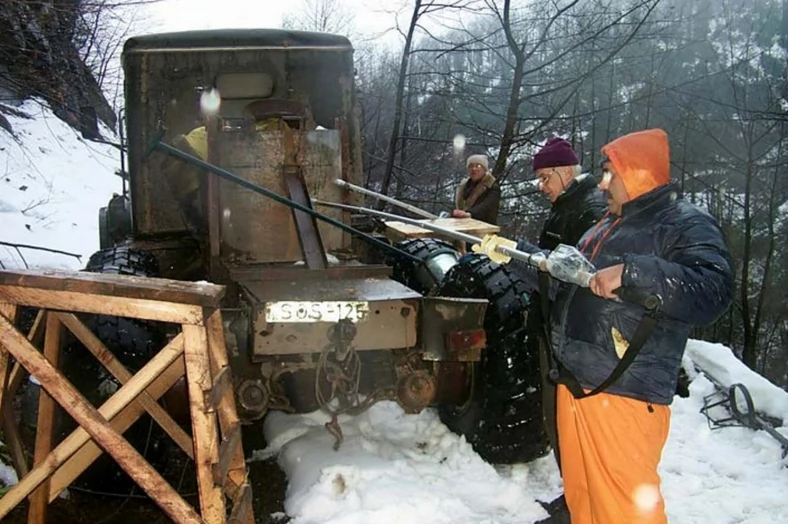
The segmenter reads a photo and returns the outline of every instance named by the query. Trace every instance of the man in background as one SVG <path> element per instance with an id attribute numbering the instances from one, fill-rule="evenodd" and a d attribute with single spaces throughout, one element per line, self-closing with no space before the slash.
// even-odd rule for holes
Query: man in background
<path id="1" fill-rule="evenodd" d="M 582 173 L 579 158 L 568 141 L 559 137 L 553 137 L 534 155 L 532 163 L 539 190 L 548 198 L 551 204 L 550 214 L 543 226 L 538 243 L 539 248 L 552 251 L 560 244 L 575 246 L 583 234 L 601 219 L 607 207 L 607 203 L 593 176 Z M 530 352 L 539 352 L 542 383 L 542 409 L 545 428 L 551 446 L 560 467 L 560 452 L 556 424 L 556 385 L 548 379 L 549 365 L 549 348 L 546 334 L 547 318 L 550 307 L 548 296 L 549 276 L 544 272 L 540 277 L 540 291 L 531 297 L 532 303 L 527 323 L 528 333 L 527 346 Z"/>

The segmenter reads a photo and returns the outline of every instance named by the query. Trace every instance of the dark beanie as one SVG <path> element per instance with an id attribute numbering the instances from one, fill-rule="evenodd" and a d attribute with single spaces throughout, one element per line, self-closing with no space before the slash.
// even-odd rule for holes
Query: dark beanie
<path id="1" fill-rule="evenodd" d="M 568 141 L 559 137 L 553 137 L 547 141 L 545 145 L 533 156 L 533 170 L 556 167 L 579 165 L 579 158 Z"/>

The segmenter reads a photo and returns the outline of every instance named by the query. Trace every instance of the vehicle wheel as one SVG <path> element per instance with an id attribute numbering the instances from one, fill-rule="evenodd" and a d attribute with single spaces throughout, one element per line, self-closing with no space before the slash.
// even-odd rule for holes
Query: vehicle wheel
<path id="1" fill-rule="evenodd" d="M 489 301 L 484 323 L 488 344 L 483 352 L 482 360 L 473 367 L 472 392 L 464 405 L 439 407 L 440 418 L 449 428 L 465 437 L 485 460 L 495 463 L 527 462 L 545 454 L 549 448 L 541 414 L 541 387 L 538 354 L 529 350 L 524 319 L 529 303 L 529 296 L 522 282 L 505 267 L 491 262 L 487 257 L 476 255 L 465 255 L 446 276 L 437 290 L 437 295 L 472 298 L 483 298 Z"/>
<path id="2" fill-rule="evenodd" d="M 83 321 L 122 364 L 133 374 L 137 371 L 164 345 L 165 324 L 122 317 L 99 315 L 82 315 Z M 74 340 L 65 347 L 63 365 L 65 374 L 87 399 L 97 406 L 107 400 L 121 385 L 78 341 Z M 89 272 L 151 277 L 158 275 L 158 266 L 155 258 L 148 253 L 122 246 L 99 251 L 91 256 L 85 270 Z M 149 416 L 143 416 L 124 433 L 128 441 L 158 470 L 166 469 L 169 457 L 175 447 L 164 431 Z M 85 471 L 77 481 L 76 487 L 93 491 L 115 494 L 128 494 L 137 489 L 134 483 L 111 458 L 104 454 Z M 75 428 L 70 419 L 61 426 L 64 436 Z"/>
<path id="3" fill-rule="evenodd" d="M 457 262 L 459 255 L 453 245 L 443 240 L 432 238 L 416 238 L 403 241 L 394 246 L 422 261 L 432 261 L 428 268 L 423 264 L 419 264 L 405 257 L 395 255 L 389 258 L 389 264 L 393 266 L 393 279 L 422 294 L 428 294 L 441 282 L 445 275 Z"/>

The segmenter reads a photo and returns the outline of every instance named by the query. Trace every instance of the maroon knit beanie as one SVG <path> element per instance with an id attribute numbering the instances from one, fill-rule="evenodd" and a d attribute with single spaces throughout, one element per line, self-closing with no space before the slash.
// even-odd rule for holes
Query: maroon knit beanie
<path id="1" fill-rule="evenodd" d="M 553 137 L 547 141 L 545 145 L 533 156 L 533 170 L 535 171 L 539 169 L 556 167 L 577 165 L 580 163 L 577 155 L 568 141 L 559 137 Z"/>

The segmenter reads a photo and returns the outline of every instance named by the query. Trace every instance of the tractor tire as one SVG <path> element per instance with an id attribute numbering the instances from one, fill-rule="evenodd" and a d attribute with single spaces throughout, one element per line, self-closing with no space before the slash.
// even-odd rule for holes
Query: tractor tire
<path id="1" fill-rule="evenodd" d="M 132 373 L 138 371 L 164 345 L 165 333 L 164 324 L 123 317 L 99 315 L 83 315 L 82 320 L 122 364 Z M 85 397 L 95 405 L 101 405 L 121 384 L 75 339 L 64 348 L 64 372 Z M 102 250 L 91 256 L 85 270 L 89 272 L 150 277 L 158 275 L 158 265 L 155 258 L 147 253 L 123 246 Z M 175 446 L 163 430 L 149 416 L 144 415 L 124 433 L 126 439 L 159 471 L 166 469 Z M 139 491 L 134 482 L 111 458 L 104 454 L 98 459 L 80 476 L 74 486 L 79 489 L 116 495 L 126 495 Z M 64 436 L 75 428 L 70 420 L 60 426 Z"/>
<path id="2" fill-rule="evenodd" d="M 541 384 L 538 353 L 528 350 L 525 316 L 529 306 L 529 296 L 522 282 L 505 267 L 492 262 L 486 257 L 471 254 L 464 256 L 446 276 L 436 292 L 440 296 L 478 298 L 487 299 L 489 303 L 484 322 L 488 345 L 482 353 L 482 360 L 473 366 L 472 390 L 467 401 L 459 406 L 444 405 L 439 408 L 440 419 L 453 431 L 464 436 L 484 459 L 492 463 L 507 463 L 526 462 L 547 454 L 549 446 L 542 417 Z"/>
<path id="3" fill-rule="evenodd" d="M 425 295 L 429 293 L 440 283 L 433 280 L 429 283 L 425 282 L 426 271 L 420 271 L 420 264 L 402 256 L 393 255 L 388 260 L 389 265 L 393 266 L 392 278 L 417 292 Z M 442 253 L 451 254 L 458 258 L 457 251 L 452 244 L 442 240 L 433 238 L 415 238 L 403 241 L 395 245 L 398 249 L 423 261 Z"/>
<path id="4" fill-rule="evenodd" d="M 132 318 L 98 315 L 88 317 L 85 321 L 98 337 L 126 367 L 135 370 L 140 369 L 160 347 L 159 343 L 163 342 L 164 334 L 157 328 L 156 323 Z M 124 246 L 102 250 L 92 255 L 84 271 L 97 273 L 151 277 L 158 276 L 159 272 L 157 260 L 151 254 Z"/>

